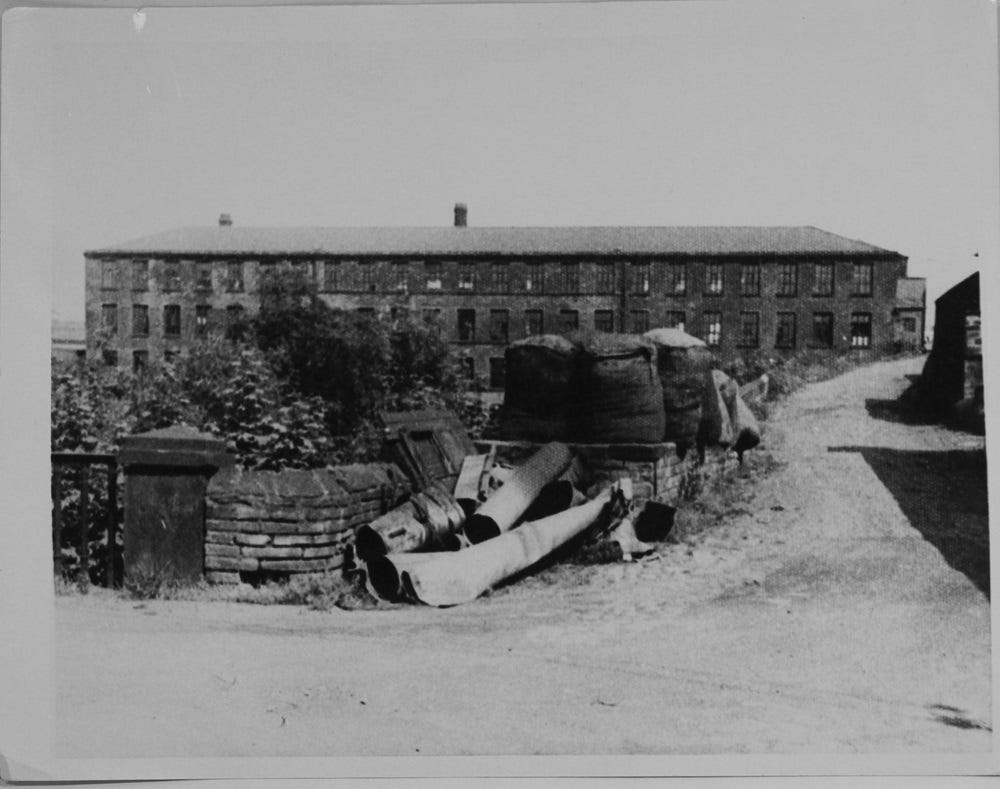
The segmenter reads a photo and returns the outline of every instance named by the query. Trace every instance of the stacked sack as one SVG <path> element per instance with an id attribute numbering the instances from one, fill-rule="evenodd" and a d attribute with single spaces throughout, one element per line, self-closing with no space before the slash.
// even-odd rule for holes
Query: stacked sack
<path id="1" fill-rule="evenodd" d="M 649 331 L 644 336 L 657 347 L 657 368 L 662 387 L 665 419 L 665 429 L 663 440 L 675 443 L 681 456 L 697 441 L 702 412 L 702 400 L 706 384 L 706 375 L 712 367 L 712 354 L 703 341 L 675 328 L 662 328 Z"/>
<path id="2" fill-rule="evenodd" d="M 510 344 L 505 353 L 505 372 L 506 380 L 504 401 L 499 414 L 499 435 L 503 439 L 534 441 L 542 443 L 567 440 L 569 432 L 567 421 L 579 350 L 574 343 L 562 336 L 554 335 L 539 335 Z"/>
<path id="3" fill-rule="evenodd" d="M 573 407 L 570 412 L 571 431 L 576 440 L 583 443 L 657 443 L 663 440 L 665 425 L 662 388 L 657 368 L 657 349 L 650 340 L 634 335 L 603 333 L 573 334 L 573 339 L 580 349 L 578 361 Z"/>

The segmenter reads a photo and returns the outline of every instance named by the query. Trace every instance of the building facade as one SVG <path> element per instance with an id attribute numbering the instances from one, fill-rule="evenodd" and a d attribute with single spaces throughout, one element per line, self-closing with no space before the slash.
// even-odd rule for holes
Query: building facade
<path id="1" fill-rule="evenodd" d="M 217 226 L 178 229 L 86 253 L 87 355 L 103 354 L 109 363 L 136 365 L 185 352 L 192 342 L 258 306 L 259 283 L 266 272 L 282 266 L 298 267 L 313 279 L 329 306 L 365 312 L 406 313 L 438 322 L 464 359 L 468 372 L 494 388 L 502 388 L 504 350 L 509 343 L 534 334 L 589 330 L 640 333 L 655 327 L 678 327 L 705 340 L 724 361 L 752 354 L 789 354 L 809 348 L 879 354 L 893 351 L 896 337 L 898 280 L 906 277 L 907 259 L 900 254 L 811 227 L 467 227 L 465 206 L 457 205 L 454 226 L 411 228 L 239 228 L 224 214 Z"/>

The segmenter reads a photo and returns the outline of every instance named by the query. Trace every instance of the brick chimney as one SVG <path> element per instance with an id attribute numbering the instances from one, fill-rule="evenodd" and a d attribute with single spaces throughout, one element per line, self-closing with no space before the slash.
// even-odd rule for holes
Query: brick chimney
<path id="1" fill-rule="evenodd" d="M 467 227 L 467 205 L 464 203 L 456 203 L 454 207 L 454 227 Z"/>
<path id="2" fill-rule="evenodd" d="M 230 213 L 222 213 L 219 217 L 218 224 L 222 227 L 227 227 L 232 225 L 232 219 Z"/>

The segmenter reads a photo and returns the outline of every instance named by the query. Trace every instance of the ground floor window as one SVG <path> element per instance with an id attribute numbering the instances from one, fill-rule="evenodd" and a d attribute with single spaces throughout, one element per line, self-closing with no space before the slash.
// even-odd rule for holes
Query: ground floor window
<path id="1" fill-rule="evenodd" d="M 775 343 L 775 347 L 780 348 L 794 348 L 796 344 L 796 314 L 788 312 L 780 312 L 777 316 L 777 327 Z"/>
<path id="2" fill-rule="evenodd" d="M 758 312 L 742 312 L 740 316 L 740 336 L 739 343 L 740 347 L 755 348 L 759 346 L 759 336 L 760 316 Z"/>
<path id="3" fill-rule="evenodd" d="M 489 360 L 490 369 L 489 374 L 489 384 L 492 389 L 500 389 L 504 388 L 505 382 L 505 359 L 502 357 L 494 357 Z"/>
<path id="4" fill-rule="evenodd" d="M 869 348 L 871 345 L 871 313 L 856 312 L 851 314 L 851 348 Z"/>
<path id="5" fill-rule="evenodd" d="M 649 311 L 643 310 L 631 311 L 630 317 L 631 329 L 632 333 L 640 334 L 649 330 L 650 326 L 650 320 Z"/>
<path id="6" fill-rule="evenodd" d="M 490 317 L 490 341 L 493 343 L 500 343 L 507 344 L 509 336 L 509 314 L 507 309 L 501 310 L 491 310 Z"/>
<path id="7" fill-rule="evenodd" d="M 576 331 L 579 327 L 579 313 L 575 310 L 561 310 L 559 318 L 560 320 L 560 332 L 565 333 Z"/>
<path id="8" fill-rule="evenodd" d="M 542 334 L 544 330 L 543 311 L 534 309 L 525 311 L 525 336 L 533 336 Z"/>
<path id="9" fill-rule="evenodd" d="M 833 343 L 833 314 L 829 312 L 819 312 L 813 314 L 812 339 L 812 343 L 817 346 L 824 347 L 832 347 Z"/>
<path id="10" fill-rule="evenodd" d="M 601 332 L 609 333 L 614 331 L 614 314 L 612 310 L 596 310 L 594 314 L 594 327 L 596 331 Z"/>
<path id="11" fill-rule="evenodd" d="M 686 315 L 684 311 L 668 311 L 665 316 L 664 326 L 668 328 L 675 328 L 681 331 L 685 331 Z"/>
<path id="12" fill-rule="evenodd" d="M 902 320 L 902 327 L 904 331 L 912 333 L 916 331 L 916 319 L 913 317 L 904 317 Z"/>
<path id="13" fill-rule="evenodd" d="M 705 312 L 703 315 L 704 339 L 707 345 L 712 346 L 717 346 L 721 343 L 722 323 L 722 316 L 720 312 Z"/>
<path id="14" fill-rule="evenodd" d="M 210 305 L 197 305 L 195 309 L 195 334 L 199 337 L 203 337 L 207 335 L 209 326 L 209 320 L 211 309 Z"/>
<path id="15" fill-rule="evenodd" d="M 102 359 L 105 365 L 111 367 L 117 366 L 118 362 L 118 354 L 116 350 L 108 349 L 102 349 Z"/>
<path id="16" fill-rule="evenodd" d="M 133 371 L 139 373 L 146 369 L 148 365 L 148 351 L 144 350 L 137 350 L 133 352 Z"/>

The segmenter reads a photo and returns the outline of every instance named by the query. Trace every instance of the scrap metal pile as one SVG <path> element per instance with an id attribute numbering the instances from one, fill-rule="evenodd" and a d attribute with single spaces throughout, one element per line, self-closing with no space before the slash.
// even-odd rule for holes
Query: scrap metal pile
<path id="1" fill-rule="evenodd" d="M 497 465 L 490 454 L 469 455 L 464 460 L 454 490 L 449 493 L 437 482 L 369 524 L 357 529 L 354 554 L 365 572 L 369 591 L 378 598 L 395 601 L 407 600 L 435 606 L 448 606 L 469 602 L 505 580 L 532 567 L 570 541 L 586 535 L 601 535 L 621 546 L 623 553 L 653 548 L 638 540 L 633 522 L 632 481 L 626 477 L 584 495 L 580 488 L 586 483 L 584 467 L 566 444 L 551 441 L 514 469 Z M 665 537 L 669 527 L 658 531 Z"/>
<path id="2" fill-rule="evenodd" d="M 532 567 L 563 546 L 588 538 L 612 557 L 625 559 L 654 550 L 654 542 L 665 539 L 673 524 L 674 508 L 654 500 L 635 508 L 630 478 L 593 486 L 582 461 L 564 444 L 674 443 L 681 457 L 688 447 L 724 446 L 741 453 L 759 443 L 759 428 L 735 381 L 713 366 L 713 357 L 703 342 L 676 329 L 656 329 L 643 336 L 604 334 L 531 337 L 507 348 L 507 381 L 500 421 L 501 437 L 545 444 L 515 469 L 498 463 L 494 454 L 480 454 L 455 416 L 431 412 L 381 415 L 386 426 L 386 455 L 403 469 L 419 491 L 355 533 L 354 554 L 370 592 L 381 599 L 447 606 L 471 601 L 494 586 Z"/>

